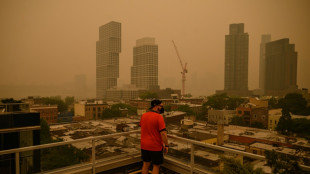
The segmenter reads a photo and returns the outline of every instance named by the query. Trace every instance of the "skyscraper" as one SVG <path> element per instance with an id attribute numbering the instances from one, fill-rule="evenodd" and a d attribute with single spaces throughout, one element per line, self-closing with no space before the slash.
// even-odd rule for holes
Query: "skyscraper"
<path id="1" fill-rule="evenodd" d="M 282 39 L 270 42 L 266 44 L 266 60 L 265 65 L 266 69 L 265 78 L 265 94 L 268 95 L 282 96 L 289 92 L 293 92 L 297 90 L 297 53 L 295 50 L 295 45 L 289 43 L 289 38 L 284 38 L 286 39 Z"/>
<path id="2" fill-rule="evenodd" d="M 147 37 L 143 38 L 136 41 L 136 45 L 133 49 L 133 65 L 131 68 L 131 84 L 133 84 L 137 86 L 135 87 L 146 89 L 159 89 L 158 82 L 158 45 L 155 44 L 155 38 L 151 38 Z"/>
<path id="3" fill-rule="evenodd" d="M 249 41 L 249 37 L 248 33 L 244 33 L 244 24 L 242 23 L 240 24 L 230 24 L 230 28 L 229 35 L 225 35 L 225 70 L 224 91 L 248 91 L 248 59 Z"/>
<path id="4" fill-rule="evenodd" d="M 117 86 L 117 79 L 119 76 L 119 54 L 121 51 L 121 23 L 116 22 L 112 21 L 104 25 L 99 28 L 99 41 L 96 42 L 96 97 L 99 99 L 106 99 L 106 90 L 111 88 Z"/>
<path id="5" fill-rule="evenodd" d="M 262 35 L 261 40 L 260 49 L 260 53 L 259 70 L 259 88 L 261 89 L 265 89 L 265 57 L 266 59 L 265 54 L 266 43 L 270 42 L 271 40 L 271 35 Z"/>

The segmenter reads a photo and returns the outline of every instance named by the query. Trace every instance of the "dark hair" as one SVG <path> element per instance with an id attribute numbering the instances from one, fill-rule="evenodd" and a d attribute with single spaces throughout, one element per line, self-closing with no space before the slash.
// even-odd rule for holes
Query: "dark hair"
<path id="1" fill-rule="evenodd" d="M 163 102 L 160 100 L 155 99 L 157 100 L 153 100 L 151 101 L 151 105 L 150 109 L 151 109 L 156 106 L 161 104 Z"/>

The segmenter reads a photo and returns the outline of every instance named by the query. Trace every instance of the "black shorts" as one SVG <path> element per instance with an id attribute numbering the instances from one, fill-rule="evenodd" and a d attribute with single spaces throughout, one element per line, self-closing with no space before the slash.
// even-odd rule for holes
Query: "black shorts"
<path id="1" fill-rule="evenodd" d="M 150 151 L 141 149 L 141 153 L 142 159 L 144 162 L 151 162 L 156 165 L 159 165 L 163 163 L 163 151 Z"/>

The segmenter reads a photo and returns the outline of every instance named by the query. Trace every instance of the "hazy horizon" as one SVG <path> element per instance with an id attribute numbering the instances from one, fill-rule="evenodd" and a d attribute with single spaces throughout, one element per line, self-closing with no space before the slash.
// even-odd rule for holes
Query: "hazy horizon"
<path id="1" fill-rule="evenodd" d="M 118 81 L 118 86 L 130 83 L 130 70 L 133 60 L 133 48 L 137 40 L 146 37 L 154 37 L 159 49 L 159 84 L 161 88 L 181 89 L 181 68 L 173 46 L 171 40 L 175 41 L 181 56 L 188 64 L 188 71 L 186 85 L 186 92 L 196 96 L 214 94 L 215 90 L 224 89 L 225 35 L 229 33 L 229 25 L 233 23 L 244 23 L 244 31 L 249 34 L 249 90 L 257 89 L 259 85 L 259 50 L 262 34 L 271 34 L 272 41 L 284 38 L 289 38 L 291 44 L 295 44 L 295 50 L 298 54 L 297 84 L 299 88 L 310 88 L 309 71 L 310 61 L 310 51 L 308 44 L 310 37 L 310 10 L 310 1 L 304 0 L 295 1 L 291 0 L 278 1 L 274 0 L 249 1 L 245 0 L 227 0 L 223 1 L 209 0 L 202 0 L 188 1 L 184 0 L 152 1 L 135 0 L 131 1 L 104 1 L 96 0 L 92 1 L 72 0 L 63 1 L 59 0 L 47 1 L 31 0 L 27 1 L 17 0 L 1 0 L 0 5 L 0 19 L 1 23 L 0 32 L 0 72 L 1 76 L 0 87 L 0 97 L 25 97 L 31 95 L 37 95 L 46 96 L 59 94 L 64 95 L 72 90 L 75 75 L 86 74 L 89 95 L 95 97 L 96 59 L 96 42 L 99 38 L 99 27 L 111 21 L 116 21 L 122 23 L 122 51 L 120 55 L 120 77 Z"/>

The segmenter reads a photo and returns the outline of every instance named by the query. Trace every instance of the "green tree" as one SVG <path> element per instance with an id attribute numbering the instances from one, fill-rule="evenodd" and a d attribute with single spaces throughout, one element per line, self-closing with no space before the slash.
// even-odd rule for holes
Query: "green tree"
<path id="1" fill-rule="evenodd" d="M 210 96 L 207 97 L 208 101 L 204 103 L 204 106 L 209 106 L 214 109 L 219 110 L 225 109 L 234 110 L 241 104 L 244 102 L 244 99 L 237 97 L 229 97 L 224 93 L 222 94 L 218 94 Z"/>
<path id="2" fill-rule="evenodd" d="M 4 103 L 22 103 L 22 101 L 20 100 L 16 100 L 12 98 L 5 98 L 7 99 L 2 99 L 1 102 Z"/>
<path id="3" fill-rule="evenodd" d="M 121 111 L 118 109 L 113 109 L 108 108 L 104 109 L 101 115 L 101 119 L 112 118 L 117 117 L 121 117 Z"/>
<path id="4" fill-rule="evenodd" d="M 295 155 L 291 155 L 283 154 L 278 153 L 273 150 L 271 151 L 265 151 L 265 153 L 267 161 L 267 165 L 271 167 L 272 171 L 272 173 L 279 174 L 286 174 L 290 173 L 297 174 L 302 174 L 307 172 L 302 171 L 298 163 L 299 157 Z"/>
<path id="5" fill-rule="evenodd" d="M 68 107 L 64 101 L 62 100 L 60 96 L 53 96 L 51 97 L 45 97 L 43 98 L 44 104 L 57 105 L 58 107 L 58 111 L 61 112 L 66 111 Z"/>
<path id="6" fill-rule="evenodd" d="M 50 148 L 46 148 L 41 150 L 41 169 L 45 171 L 66 166 L 77 164 L 88 159 L 89 159 L 89 155 L 88 155 L 82 150 L 76 148 L 70 145 L 63 145 L 65 146 L 61 146 Z M 56 142 L 63 141 L 62 139 L 53 140 L 50 133 L 50 128 L 46 121 L 42 118 L 40 121 L 41 126 L 40 133 L 40 140 L 41 144 L 44 144 Z"/>
<path id="7" fill-rule="evenodd" d="M 237 97 L 230 97 L 229 99 L 228 97 L 227 104 L 227 109 L 230 110 L 235 110 L 238 106 L 244 102 L 244 99 Z"/>
<path id="8" fill-rule="evenodd" d="M 186 113 L 188 116 L 193 115 L 194 115 L 194 113 L 192 109 L 191 109 L 189 105 L 185 104 L 187 105 L 182 105 L 178 106 L 176 110 L 179 111 L 186 112 Z"/>
<path id="9" fill-rule="evenodd" d="M 196 114 L 196 119 L 199 120 L 204 121 L 208 121 L 206 115 L 207 117 L 207 111 L 208 113 L 207 108 L 208 107 L 204 106 L 203 105 L 202 110 L 200 113 Z"/>
<path id="10" fill-rule="evenodd" d="M 282 108 L 282 116 L 280 117 L 278 125 L 277 124 L 276 130 L 280 132 L 281 134 L 288 135 L 291 131 L 291 125 L 292 121 L 291 116 L 289 112 L 289 109 L 285 103 Z"/>
<path id="11" fill-rule="evenodd" d="M 222 110 L 222 109 L 226 108 L 227 104 L 227 100 L 230 98 L 224 93 L 222 94 L 218 94 L 210 96 L 207 97 L 208 100 L 205 104 L 204 102 L 204 106 L 209 106 L 214 109 L 218 110 Z"/>
<path id="12" fill-rule="evenodd" d="M 247 126 L 242 117 L 240 116 L 235 115 L 234 117 L 233 115 L 231 122 L 228 124 L 234 125 L 243 126 Z"/>
<path id="13" fill-rule="evenodd" d="M 65 99 L 65 104 L 68 106 L 74 104 L 75 100 L 74 96 L 67 96 Z"/>
<path id="14" fill-rule="evenodd" d="M 272 98 L 268 99 L 268 108 L 270 109 L 274 109 L 281 108 L 279 101 L 274 97 L 270 97 Z"/>
<path id="15" fill-rule="evenodd" d="M 139 97 L 144 100 L 147 99 L 157 99 L 158 97 L 157 93 L 148 91 L 145 91 L 147 92 L 142 93 Z"/>
<path id="16" fill-rule="evenodd" d="M 40 120 L 40 128 L 41 126 L 40 133 L 40 143 L 43 144 L 49 143 L 53 141 L 52 140 L 50 132 L 50 128 L 47 122 L 42 118 Z"/>
<path id="17" fill-rule="evenodd" d="M 233 158 L 228 158 L 222 157 L 222 159 L 224 162 L 224 168 L 222 173 L 225 174 L 263 174 L 262 168 L 260 168 L 254 169 L 253 165 L 247 164 L 242 165 L 240 161 Z"/>
<path id="18" fill-rule="evenodd" d="M 305 118 L 300 118 L 298 119 L 292 119 L 292 123 L 290 125 L 290 129 L 292 133 L 296 133 L 297 135 L 301 137 L 310 136 L 310 120 L 309 120 Z"/>

